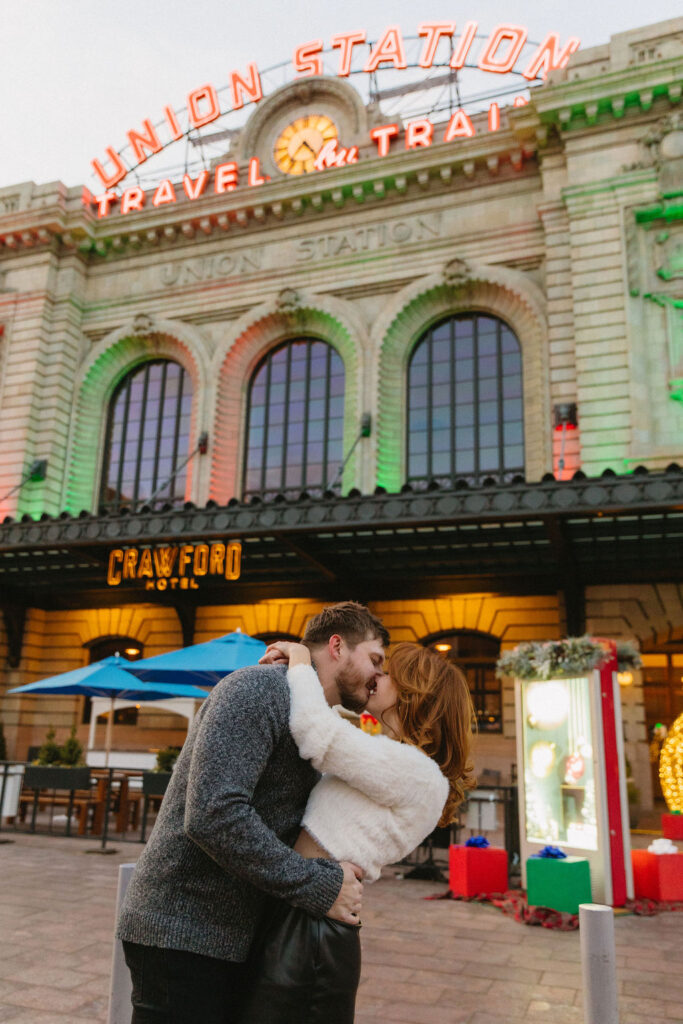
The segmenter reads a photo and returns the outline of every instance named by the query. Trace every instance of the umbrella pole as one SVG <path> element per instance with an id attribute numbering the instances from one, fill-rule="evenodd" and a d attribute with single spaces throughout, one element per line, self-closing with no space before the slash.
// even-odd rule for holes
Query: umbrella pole
<path id="1" fill-rule="evenodd" d="M 114 698 L 112 695 L 110 703 L 110 709 L 107 721 L 105 745 L 105 767 L 109 767 L 109 757 L 111 749 L 113 728 L 114 710 Z"/>

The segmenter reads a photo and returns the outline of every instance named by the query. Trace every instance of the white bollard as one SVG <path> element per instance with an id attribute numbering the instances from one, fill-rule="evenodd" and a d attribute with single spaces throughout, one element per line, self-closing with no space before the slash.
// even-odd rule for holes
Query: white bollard
<path id="1" fill-rule="evenodd" d="M 132 1013 L 132 1005 L 131 1001 L 132 985 L 129 971 L 125 961 L 122 942 L 115 938 L 113 950 L 111 979 L 109 1001 L 108 1024 L 130 1024 Z M 120 864 L 116 906 L 116 920 L 118 918 L 125 895 L 135 867 L 135 863 Z"/>
<path id="2" fill-rule="evenodd" d="M 611 907 L 597 904 L 580 904 L 579 909 L 580 937 L 584 1003 L 584 1024 L 619 1024 L 617 992 L 613 911 Z"/>

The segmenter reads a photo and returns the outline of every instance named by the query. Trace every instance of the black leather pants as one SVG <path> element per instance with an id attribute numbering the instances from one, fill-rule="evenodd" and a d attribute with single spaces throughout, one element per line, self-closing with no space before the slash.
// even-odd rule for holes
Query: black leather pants
<path id="1" fill-rule="evenodd" d="M 239 1024 L 353 1024 L 356 992 L 360 978 L 360 928 L 326 918 L 316 918 L 287 904 L 278 903 L 252 953 L 246 1005 L 239 1018 Z"/>

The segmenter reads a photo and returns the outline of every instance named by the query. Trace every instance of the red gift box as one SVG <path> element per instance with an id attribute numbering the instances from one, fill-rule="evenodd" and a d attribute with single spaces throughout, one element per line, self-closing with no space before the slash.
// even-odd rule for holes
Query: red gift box
<path id="1" fill-rule="evenodd" d="M 508 863 L 507 854 L 504 849 L 489 847 L 485 848 L 451 844 L 449 852 L 449 887 L 454 894 L 470 898 L 479 895 L 488 895 L 505 892 L 508 888 Z"/>
<path id="2" fill-rule="evenodd" d="M 664 837 L 674 840 L 683 840 L 683 814 L 677 814 L 663 813 L 661 817 L 662 827 L 662 832 Z"/>
<path id="3" fill-rule="evenodd" d="M 657 854 L 644 850 L 631 850 L 632 859 L 635 897 L 664 901 L 674 901 L 683 900 L 683 853 L 671 854 Z"/>

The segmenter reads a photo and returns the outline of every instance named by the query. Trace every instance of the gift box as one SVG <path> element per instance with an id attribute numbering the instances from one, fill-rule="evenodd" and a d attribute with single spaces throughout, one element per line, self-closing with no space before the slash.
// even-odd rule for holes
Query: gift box
<path id="1" fill-rule="evenodd" d="M 449 887 L 454 894 L 470 898 L 479 895 L 489 895 L 503 893 L 508 889 L 508 862 L 506 850 L 500 848 L 457 845 L 451 845 L 449 851 Z"/>
<path id="2" fill-rule="evenodd" d="M 580 903 L 592 903 L 589 862 L 584 858 L 568 856 L 563 858 L 545 857 L 529 857 L 526 862 L 527 898 L 529 906 L 540 906 L 577 915 Z"/>
<path id="3" fill-rule="evenodd" d="M 683 814 L 663 813 L 661 817 L 662 827 L 662 832 L 664 837 L 674 840 L 683 840 Z"/>
<path id="4" fill-rule="evenodd" d="M 635 897 L 663 901 L 674 901 L 683 900 L 683 853 L 655 853 L 648 850 L 631 850 Z"/>

